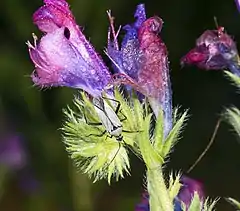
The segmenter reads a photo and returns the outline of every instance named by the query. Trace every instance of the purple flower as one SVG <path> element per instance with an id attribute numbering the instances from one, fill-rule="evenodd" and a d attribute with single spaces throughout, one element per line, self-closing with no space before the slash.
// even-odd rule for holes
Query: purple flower
<path id="1" fill-rule="evenodd" d="M 202 69 L 211 70 L 215 70 L 228 68 L 235 74 L 240 75 L 240 62 L 237 49 L 235 43 L 229 35 L 225 32 L 223 27 L 220 27 L 216 30 L 207 30 L 197 39 L 195 48 L 185 55 L 181 60 L 181 64 L 186 64 L 195 65 Z"/>
<path id="2" fill-rule="evenodd" d="M 117 41 L 117 33 L 114 32 L 112 18 L 109 13 L 113 38 L 113 42 L 111 39 L 109 34 L 109 41 L 107 53 L 113 64 L 117 73 L 113 75 L 113 83 L 119 84 L 120 83 L 131 86 L 136 90 L 147 96 L 154 112 L 158 117 L 159 106 L 163 109 L 165 121 L 165 134 L 166 136 L 172 127 L 172 103 L 171 88 L 168 63 L 167 49 L 164 43 L 158 35 L 162 28 L 163 23 L 162 19 L 156 16 L 147 19 L 146 17 L 144 5 L 140 3 L 137 7 L 135 14 L 136 22 L 130 25 L 126 25 L 123 29 L 126 30 L 126 34 L 122 42 L 120 50 Z"/>
<path id="3" fill-rule="evenodd" d="M 35 66 L 35 70 L 32 75 L 32 79 L 35 84 L 42 87 L 59 86 L 64 86 L 82 89 L 93 96 L 99 96 L 111 78 L 111 76 L 107 68 L 91 44 L 86 39 L 79 27 L 76 23 L 67 3 L 65 0 L 44 0 L 45 5 L 39 8 L 33 15 L 33 21 L 44 34 L 44 35 L 38 43 L 35 35 L 34 38 L 34 44 L 26 43 L 28 44 L 30 56 Z"/>
<path id="4" fill-rule="evenodd" d="M 203 186 L 202 185 L 199 181 L 197 181 L 185 176 L 182 176 L 181 179 L 182 186 L 177 196 L 174 200 L 174 211 L 182 211 L 181 204 L 182 201 L 186 206 L 188 208 L 194 195 L 194 192 L 197 192 L 199 196 L 202 201 L 204 200 Z M 149 202 L 149 196 L 147 192 L 144 192 L 142 195 L 142 200 L 140 204 L 139 204 L 135 207 L 135 211 L 150 211 Z"/>

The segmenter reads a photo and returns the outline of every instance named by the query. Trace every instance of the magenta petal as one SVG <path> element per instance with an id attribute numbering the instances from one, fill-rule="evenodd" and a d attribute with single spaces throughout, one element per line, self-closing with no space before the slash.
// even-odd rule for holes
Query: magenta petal
<path id="1" fill-rule="evenodd" d="M 143 23 L 139 29 L 138 34 L 139 45 L 143 55 L 144 59 L 138 72 L 138 82 L 140 86 L 144 87 L 150 98 L 149 99 L 152 109 L 157 117 L 160 108 L 164 111 L 164 136 L 166 137 L 172 128 L 172 95 L 170 77 L 169 72 L 168 59 L 168 55 L 166 46 L 158 34 L 162 28 L 163 22 L 161 18 L 155 16 L 148 19 Z"/>
<path id="2" fill-rule="evenodd" d="M 208 55 L 196 48 L 193 49 L 189 52 L 181 59 L 181 63 L 182 65 L 187 64 L 196 65 L 201 68 L 204 68 L 205 66 L 205 64 L 208 58 Z"/>
<path id="3" fill-rule="evenodd" d="M 58 28 L 60 28 L 59 27 L 54 19 L 54 18 L 50 12 L 48 7 L 44 6 L 45 7 L 41 7 L 38 11 L 37 10 L 34 14 L 33 18 L 34 22 L 38 27 L 41 31 L 46 32 L 52 32 Z"/>
<path id="4" fill-rule="evenodd" d="M 51 3 L 53 4 L 47 4 L 41 7 L 34 13 L 33 18 L 34 23 L 38 26 L 41 31 L 48 32 L 52 32 L 56 27 L 60 27 L 65 26 L 70 27 L 75 24 L 76 26 L 74 18 L 70 12 L 70 11 L 67 4 L 65 6 L 63 5 L 55 4 Z M 51 1 L 57 3 L 60 1 Z M 49 26 L 52 26 L 53 28 L 52 30 Z"/>
<path id="5" fill-rule="evenodd" d="M 69 9 L 69 7 L 66 1 L 64 0 L 44 0 L 44 3 L 48 5 L 52 4 L 59 7 L 60 8 L 61 8 L 67 12 L 71 13 Z"/>
<path id="6" fill-rule="evenodd" d="M 157 98 L 161 98 L 165 91 L 165 89 L 163 89 L 165 77 L 165 73 L 168 69 L 167 51 L 166 47 L 158 35 L 161 29 L 162 25 L 162 20 L 157 17 L 153 17 L 148 19 L 143 23 L 138 32 L 138 36 L 140 48 L 143 53 L 144 61 L 141 66 L 138 72 L 138 80 L 141 85 L 145 87 L 150 96 Z"/>

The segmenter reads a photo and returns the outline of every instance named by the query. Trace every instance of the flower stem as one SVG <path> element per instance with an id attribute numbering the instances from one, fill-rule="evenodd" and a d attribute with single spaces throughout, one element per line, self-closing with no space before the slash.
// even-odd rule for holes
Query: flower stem
<path id="1" fill-rule="evenodd" d="M 165 184 L 163 175 L 162 168 L 157 168 L 159 169 L 148 169 L 147 172 L 147 186 L 149 195 L 150 209 L 152 211 L 172 211 L 174 210 L 173 203 L 170 198 L 168 192 L 167 188 Z"/>

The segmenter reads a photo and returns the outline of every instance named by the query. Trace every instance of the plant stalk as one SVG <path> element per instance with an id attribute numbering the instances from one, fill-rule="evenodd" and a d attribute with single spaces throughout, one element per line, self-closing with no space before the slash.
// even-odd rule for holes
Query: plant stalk
<path id="1" fill-rule="evenodd" d="M 173 211 L 174 209 L 173 203 L 170 198 L 168 192 L 167 188 L 165 184 L 164 178 L 162 170 L 162 166 L 161 168 L 153 169 L 148 169 L 147 172 L 147 185 L 149 196 L 150 210 L 153 211 Z"/>

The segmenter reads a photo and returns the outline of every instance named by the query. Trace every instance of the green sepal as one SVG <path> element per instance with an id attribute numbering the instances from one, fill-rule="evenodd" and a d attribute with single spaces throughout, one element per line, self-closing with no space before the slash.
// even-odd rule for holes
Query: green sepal
<path id="1" fill-rule="evenodd" d="M 179 138 L 185 122 L 187 117 L 187 111 L 185 111 L 182 116 L 178 119 L 173 127 L 173 128 L 169 133 L 166 139 L 163 143 L 158 145 L 159 146 L 157 150 L 159 151 L 163 158 L 167 158 L 166 157 L 170 152 L 172 148 L 176 143 Z"/>
<path id="2" fill-rule="evenodd" d="M 176 196 L 178 195 L 179 191 L 182 186 L 181 181 L 180 183 L 181 174 L 179 173 L 175 176 L 175 180 L 173 174 L 174 173 L 170 173 L 169 179 L 169 183 L 168 190 L 170 199 L 173 201 Z"/>

